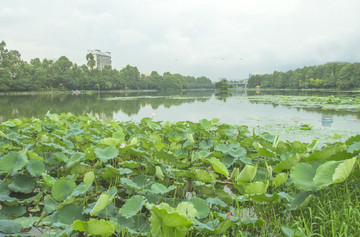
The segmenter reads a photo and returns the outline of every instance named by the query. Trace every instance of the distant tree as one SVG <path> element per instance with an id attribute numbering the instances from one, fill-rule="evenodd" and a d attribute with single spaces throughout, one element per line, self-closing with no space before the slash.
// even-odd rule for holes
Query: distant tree
<path id="1" fill-rule="evenodd" d="M 91 53 L 88 53 L 86 56 L 87 64 L 90 69 L 93 69 L 94 68 L 96 63 L 94 57 L 95 56 Z"/>
<path id="2" fill-rule="evenodd" d="M 227 79 L 224 78 L 222 79 L 218 82 L 215 83 L 215 88 L 219 90 L 227 90 L 232 86 L 228 83 Z"/>

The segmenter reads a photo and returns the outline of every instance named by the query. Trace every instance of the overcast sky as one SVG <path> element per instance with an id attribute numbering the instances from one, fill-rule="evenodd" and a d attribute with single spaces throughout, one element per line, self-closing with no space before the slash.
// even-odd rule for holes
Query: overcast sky
<path id="1" fill-rule="evenodd" d="M 128 64 L 138 67 L 140 72 L 148 73 L 152 71 L 177 73 L 194 76 L 206 76 L 215 81 L 222 77 L 232 80 L 247 78 L 250 72 L 271 73 L 276 70 L 283 71 L 335 61 L 360 62 L 360 0 L 188 0 L 34 0 L 9 0 L 1 2 L 0 13 L 0 39 L 5 41 L 8 49 L 16 49 L 22 54 L 22 58 L 27 61 L 35 57 L 56 59 L 64 55 L 76 64 L 81 65 L 86 63 L 87 50 L 98 49 L 111 52 L 113 68 L 120 69 Z"/>

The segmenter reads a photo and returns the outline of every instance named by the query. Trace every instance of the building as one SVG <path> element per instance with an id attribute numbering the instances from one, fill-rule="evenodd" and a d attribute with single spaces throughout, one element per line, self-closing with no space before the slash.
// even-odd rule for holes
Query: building
<path id="1" fill-rule="evenodd" d="M 96 49 L 94 50 L 89 50 L 89 54 L 90 53 L 94 56 L 95 64 L 95 68 L 102 69 L 107 65 L 110 65 L 111 67 L 111 59 L 110 52 L 101 52 L 100 50 Z"/>

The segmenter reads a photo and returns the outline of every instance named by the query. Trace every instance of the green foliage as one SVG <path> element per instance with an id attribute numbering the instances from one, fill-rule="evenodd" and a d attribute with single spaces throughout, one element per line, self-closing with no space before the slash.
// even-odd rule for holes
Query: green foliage
<path id="1" fill-rule="evenodd" d="M 202 120 L 198 123 L 188 122 L 157 122 L 147 118 L 138 123 L 130 122 L 103 121 L 89 115 L 76 117 L 71 114 L 54 114 L 48 113 L 43 120 L 23 118 L 4 122 L 0 127 L 1 137 L 0 170 L 0 234 L 19 234 L 27 228 L 36 227 L 49 230 L 42 235 L 81 235 L 103 236 L 120 235 L 171 236 L 224 235 L 235 236 L 241 234 L 271 236 L 310 234 L 298 213 L 309 216 L 305 211 L 319 201 L 319 196 L 340 185 L 346 185 L 352 201 L 356 202 L 359 173 L 359 136 L 352 137 L 344 143 L 338 142 L 317 147 L 315 141 L 310 144 L 299 142 L 281 141 L 278 137 L 267 133 L 250 135 L 244 127 L 223 124 L 216 120 Z M 358 227 L 343 227 L 349 235 L 355 235 Z M 329 232 L 317 228 L 315 232 L 327 236 Z M 358 215 L 355 207 L 350 214 Z M 307 221 L 319 222 L 321 218 Z M 344 233 L 338 228 L 338 233 Z M 349 219 L 349 223 L 356 223 Z"/>
<path id="2" fill-rule="evenodd" d="M 154 72 L 149 76 L 140 73 L 136 67 L 128 65 L 119 71 L 107 66 L 100 70 L 95 68 L 96 64 L 93 54 L 90 53 L 86 55 L 87 65 L 83 65 L 79 66 L 70 61 L 67 57 L 62 56 L 56 61 L 45 59 L 41 61 L 37 58 L 30 60 L 30 64 L 22 60 L 19 52 L 15 50 L 7 50 L 5 42 L 3 40 L 0 45 L 0 91 L 16 91 L 55 90 L 118 90 L 131 89 L 135 90 L 144 89 L 153 89 L 162 91 L 169 90 L 174 90 L 207 88 L 215 88 L 210 79 L 203 76 L 197 78 L 189 76 L 183 76 L 179 74 L 172 74 L 166 71 L 162 76 Z"/>
<path id="3" fill-rule="evenodd" d="M 333 62 L 331 63 L 327 63 L 323 65 L 300 68 L 295 70 L 291 70 L 286 72 L 275 72 L 271 74 L 258 75 L 258 74 L 251 76 L 248 82 L 248 87 L 255 87 L 259 85 L 263 88 L 280 88 L 303 89 L 317 89 L 321 88 L 325 89 L 329 88 L 346 89 L 360 88 L 360 63 L 343 63 Z"/>
<path id="4" fill-rule="evenodd" d="M 227 89 L 231 88 L 231 86 L 226 79 L 221 79 L 220 81 L 215 83 L 215 88 L 218 90 L 229 90 Z"/>

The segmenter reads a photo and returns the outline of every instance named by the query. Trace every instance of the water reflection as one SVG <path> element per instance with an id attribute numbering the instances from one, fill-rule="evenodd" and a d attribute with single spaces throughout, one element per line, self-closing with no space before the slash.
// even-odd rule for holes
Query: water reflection
<path id="1" fill-rule="evenodd" d="M 139 113 L 142 108 L 150 106 L 154 111 L 161 106 L 168 108 L 175 106 L 179 106 L 185 103 L 204 102 L 210 99 L 212 92 L 199 93 L 189 92 L 190 93 L 180 94 L 175 96 L 161 95 L 158 93 L 140 93 L 126 93 L 117 94 L 113 93 L 85 94 L 76 95 L 68 94 L 26 95 L 0 96 L 0 121 L 5 121 L 12 118 L 21 117 L 43 117 L 49 111 L 53 113 L 59 113 L 70 112 L 76 115 L 84 115 L 88 113 L 93 114 L 98 114 L 102 117 L 112 119 L 114 113 L 120 111 L 130 117 Z"/>
<path id="2" fill-rule="evenodd" d="M 256 91 L 237 90 L 237 92 L 215 93 L 211 91 L 195 91 L 179 93 L 158 93 L 154 92 L 140 93 L 103 93 L 74 95 L 70 94 L 36 95 L 0 96 L 0 121 L 18 117 L 36 117 L 43 118 L 47 112 L 57 113 L 70 112 L 76 115 L 97 114 L 103 119 L 130 120 L 138 121 L 145 117 L 150 117 L 152 113 L 156 114 L 156 120 L 169 120 L 174 121 L 187 120 L 196 122 L 204 118 L 210 119 L 219 118 L 223 122 L 238 124 L 254 124 L 259 125 L 281 123 L 296 121 L 303 123 L 310 123 L 319 127 L 324 126 L 334 128 L 351 129 L 360 125 L 360 113 L 341 110 L 323 110 L 319 108 L 296 108 L 263 101 L 250 100 L 248 96 L 261 96 L 276 93 L 272 91 L 261 91 L 261 95 L 256 95 Z M 296 92 L 286 91 L 280 95 L 305 94 L 309 97 L 310 92 Z M 313 95 L 319 96 L 319 92 Z"/>
<path id="3" fill-rule="evenodd" d="M 333 117 L 333 115 L 330 115 L 322 114 L 322 126 L 327 127 L 331 127 L 332 123 L 334 122 Z"/>

